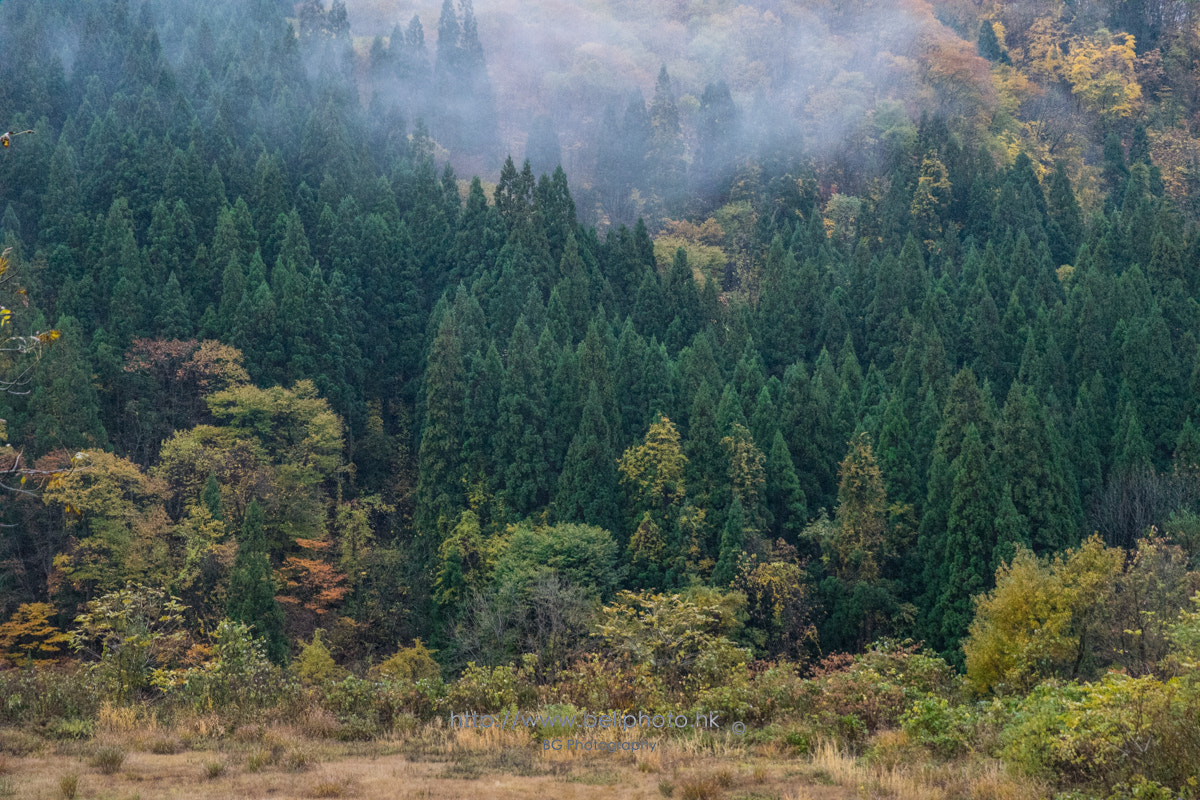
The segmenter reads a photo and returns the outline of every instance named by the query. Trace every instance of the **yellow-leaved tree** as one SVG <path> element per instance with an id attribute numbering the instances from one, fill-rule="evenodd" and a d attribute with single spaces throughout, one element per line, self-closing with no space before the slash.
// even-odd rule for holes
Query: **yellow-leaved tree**
<path id="1" fill-rule="evenodd" d="M 1072 40 L 1069 57 L 1065 66 L 1065 75 L 1074 93 L 1087 108 L 1109 121 L 1129 117 L 1141 107 L 1142 90 L 1136 75 L 1137 56 L 1134 37 L 1126 33 L 1112 33 L 1102 27 L 1093 37 L 1079 37 Z"/>
<path id="2" fill-rule="evenodd" d="M 1166 652 L 1165 633 L 1160 630 L 1186 602 L 1193 577 L 1172 565 L 1179 560 L 1168 547 L 1152 542 L 1144 544 L 1135 558 L 1128 562 L 1124 549 L 1108 547 L 1095 535 L 1078 547 L 1049 559 L 1039 559 L 1028 550 L 1019 549 L 1012 562 L 998 568 L 995 589 L 977 599 L 976 615 L 964 646 L 968 679 L 976 692 L 1026 692 L 1047 678 L 1075 679 L 1097 673 L 1103 664 L 1116 664 L 1132 671 L 1145 671 L 1145 660 L 1136 651 L 1152 648 L 1151 664 Z"/>
<path id="3" fill-rule="evenodd" d="M 63 655 L 62 645 L 71 638 L 52 624 L 51 620 L 56 611 L 51 604 L 38 602 L 21 604 L 11 618 L 0 626 L 0 663 L 20 664 L 24 663 L 41 664 L 55 660 Z"/>

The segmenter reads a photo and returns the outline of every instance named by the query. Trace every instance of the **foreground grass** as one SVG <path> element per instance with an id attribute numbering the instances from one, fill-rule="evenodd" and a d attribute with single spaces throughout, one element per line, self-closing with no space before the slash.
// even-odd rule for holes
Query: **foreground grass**
<path id="1" fill-rule="evenodd" d="M 652 754 L 546 752 L 524 732 L 448 731 L 434 724 L 388 739 L 347 744 L 314 737 L 291 725 L 243 725 L 227 735 L 198 718 L 166 729 L 146 720 L 111 720 L 91 739 L 53 742 L 10 729 L 0 732 L 0 796 L 34 800 L 152 800 L 243 800 L 247 798 L 463 798 L 579 798 L 721 800 L 847 800 L 851 798 L 1026 800 L 1047 796 L 1043 787 L 1007 776 L 996 762 L 966 761 L 940 766 L 904 758 L 903 735 L 890 731 L 898 757 L 891 761 L 856 758 L 830 744 L 819 744 L 811 755 L 793 755 L 772 745 L 749 746 L 711 738 L 663 740 Z"/>

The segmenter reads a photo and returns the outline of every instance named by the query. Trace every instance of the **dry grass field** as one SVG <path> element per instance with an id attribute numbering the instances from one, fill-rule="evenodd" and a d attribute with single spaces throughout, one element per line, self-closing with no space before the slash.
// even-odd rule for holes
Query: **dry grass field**
<path id="1" fill-rule="evenodd" d="M 1012 781 L 995 767 L 956 765 L 938 767 L 862 762 L 824 744 L 808 756 L 792 756 L 770 747 L 745 747 L 706 740 L 664 740 L 650 753 L 610 753 L 546 752 L 523 732 L 450 731 L 432 725 L 389 740 L 345 743 L 316 738 L 293 726 L 246 725 L 221 736 L 199 719 L 164 730 L 148 720 L 110 720 L 91 740 L 47 741 L 16 730 L 0 730 L 0 796 L 28 800 L 218 800 L 326 798 L 398 799 L 414 798 L 493 798 L 497 800 L 580 800 L 584 798 L 712 800 L 846 800 L 850 798 L 1029 800 L 1042 796 L 1042 787 Z"/>

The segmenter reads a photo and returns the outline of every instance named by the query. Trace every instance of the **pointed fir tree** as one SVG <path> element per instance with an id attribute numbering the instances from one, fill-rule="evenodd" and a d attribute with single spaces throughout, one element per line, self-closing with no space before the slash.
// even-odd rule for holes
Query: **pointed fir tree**
<path id="1" fill-rule="evenodd" d="M 452 310 L 442 320 L 430 349 L 425 380 L 425 419 L 421 434 L 418 456 L 418 477 L 414 523 L 419 535 L 434 538 L 442 528 L 452 525 L 465 504 L 462 469 L 463 435 L 462 421 L 467 379 L 461 327 Z"/>
<path id="2" fill-rule="evenodd" d="M 806 499 L 799 482 L 793 461 L 781 432 L 775 429 L 765 467 L 766 475 L 765 498 L 771 521 L 773 535 L 795 545 L 808 517 Z"/>
<path id="3" fill-rule="evenodd" d="M 727 515 L 720 542 L 719 557 L 712 573 L 712 584 L 719 588 L 728 587 L 736 577 L 741 559 L 745 552 L 745 541 L 746 535 L 744 511 L 740 500 L 735 496 Z"/>
<path id="4" fill-rule="evenodd" d="M 618 494 L 615 452 L 601 402 L 598 387 L 593 382 L 589 389 L 578 430 L 571 442 L 559 480 L 555 504 L 555 516 L 562 522 L 581 522 L 611 531 L 618 531 Z"/>
<path id="5" fill-rule="evenodd" d="M 1055 551 L 1073 545 L 1077 540 L 1082 522 L 1077 486 L 1060 436 L 1053 421 L 1031 389 L 1015 381 L 1011 388 L 996 430 L 998 462 L 1004 470 L 1004 479 L 1011 484 L 1015 507 L 1028 522 L 1033 535 L 1032 545 L 1037 552 Z"/>
<path id="6" fill-rule="evenodd" d="M 977 427 L 969 423 L 958 456 L 951 466 L 952 484 L 943 557 L 946 565 L 946 582 L 935 613 L 941 618 L 940 649 L 957 661 L 958 642 L 965 635 L 974 615 L 974 597 L 987 590 L 991 582 L 997 505 L 987 453 Z"/>
<path id="7" fill-rule="evenodd" d="M 684 450 L 687 459 L 686 482 L 698 507 L 711 509 L 718 489 L 726 480 L 724 465 L 726 461 L 716 420 L 716 410 L 711 390 L 707 382 L 702 382 L 692 404 Z"/>
<path id="8" fill-rule="evenodd" d="M 214 474 L 210 473 L 206 481 L 202 496 L 202 501 L 205 507 L 213 519 L 218 521 L 223 519 L 222 503 L 222 493 L 220 485 Z"/>
<path id="9" fill-rule="evenodd" d="M 1177 475 L 1184 476 L 1193 481 L 1200 479 L 1200 427 L 1195 426 L 1189 418 L 1185 423 L 1177 439 L 1173 458 L 1174 470 Z"/>
<path id="10" fill-rule="evenodd" d="M 1028 550 L 1031 546 L 1031 538 L 1027 520 L 1018 512 L 1014 503 L 1011 484 L 1006 481 L 1003 485 L 998 496 L 999 502 L 995 526 L 995 543 L 990 570 L 994 574 L 999 565 L 1011 563 L 1020 548 Z"/>
<path id="11" fill-rule="evenodd" d="M 506 372 L 501 391 L 496 434 L 497 464 L 505 471 L 504 496 L 510 509 L 519 516 L 525 516 L 548 503 L 551 477 L 551 467 L 546 425 L 549 409 L 545 388 L 543 368 L 532 334 L 523 317 L 518 320 L 508 344 Z M 564 430 L 556 430 L 561 436 Z M 563 437 L 569 443 L 571 438 Z"/>
<path id="12" fill-rule="evenodd" d="M 189 314 L 175 272 L 171 271 L 162 293 L 156 326 L 162 338 L 177 340 L 182 340 L 190 338 L 193 330 Z"/>
<path id="13" fill-rule="evenodd" d="M 256 500 L 247 507 L 239 542 L 238 554 L 231 572 L 226 613 L 230 620 L 247 624 L 264 642 L 268 656 L 277 663 L 285 661 L 288 654 L 287 640 L 284 631 L 283 612 L 275 598 L 276 588 L 270 565 L 265 537 L 263 512 Z"/>

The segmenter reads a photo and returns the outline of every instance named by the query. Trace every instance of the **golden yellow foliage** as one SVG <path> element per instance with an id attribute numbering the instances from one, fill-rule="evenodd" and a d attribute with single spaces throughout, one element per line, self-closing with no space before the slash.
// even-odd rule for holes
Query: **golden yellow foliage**
<path id="1" fill-rule="evenodd" d="M 1092 645 L 1086 638 L 1122 570 L 1125 555 L 1122 549 L 1106 547 L 1096 535 L 1079 547 L 1051 560 L 1040 560 L 1028 550 L 1020 549 L 1010 564 L 999 567 L 995 590 L 977 599 L 977 612 L 964 648 L 968 679 L 975 691 L 1029 691 L 1043 679 L 1056 675 L 1070 677 L 1084 656 L 1080 648 Z"/>
<path id="2" fill-rule="evenodd" d="M 1078 37 L 1072 40 L 1069 59 L 1066 65 L 1065 75 L 1077 97 L 1091 110 L 1110 120 L 1128 117 L 1141 107 L 1142 90 L 1135 72 L 1137 57 L 1134 37 L 1126 33 L 1113 34 L 1101 28 L 1093 37 Z"/>
<path id="3" fill-rule="evenodd" d="M 911 202 L 910 211 L 917 229 L 921 235 L 927 249 L 933 249 L 935 240 L 941 237 L 943 231 L 941 217 L 949 205 L 952 189 L 946 168 L 933 152 L 929 152 L 923 160 L 920 177 Z"/>
<path id="4" fill-rule="evenodd" d="M 0 662 L 18 663 L 27 660 L 37 663 L 44 663 L 60 656 L 62 644 L 71 638 L 50 623 L 50 619 L 55 613 L 55 609 L 49 603 L 29 603 L 20 605 L 11 618 L 0 626 Z"/>
<path id="5" fill-rule="evenodd" d="M 1197 178 L 1196 165 L 1200 163 L 1200 138 L 1192 136 L 1186 124 L 1180 124 L 1166 130 L 1152 129 L 1148 131 L 1153 162 L 1160 168 L 1165 189 L 1172 198 L 1183 201 L 1188 195 L 1190 186 Z"/>

